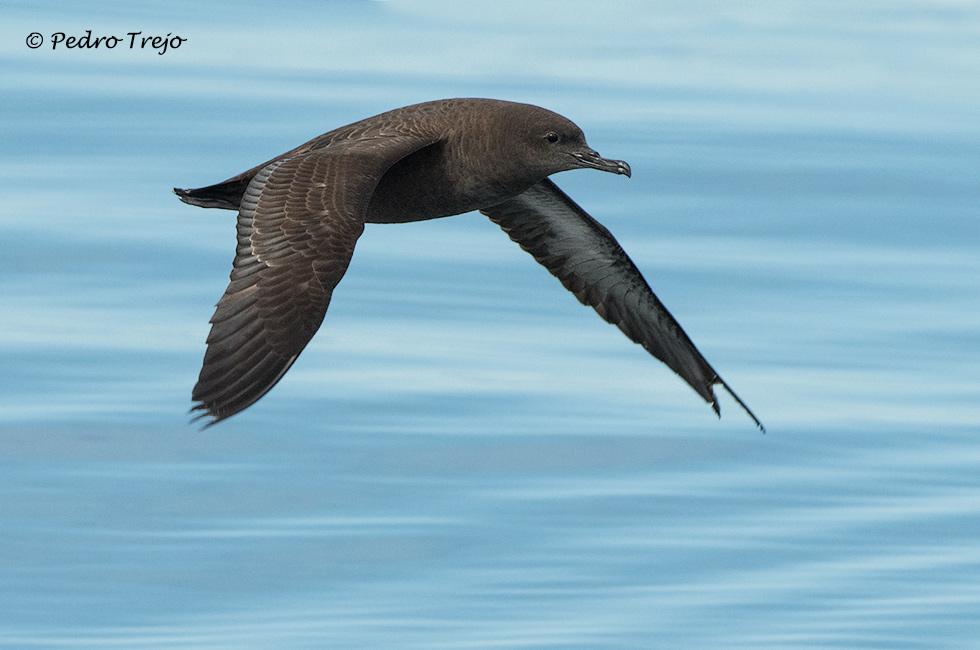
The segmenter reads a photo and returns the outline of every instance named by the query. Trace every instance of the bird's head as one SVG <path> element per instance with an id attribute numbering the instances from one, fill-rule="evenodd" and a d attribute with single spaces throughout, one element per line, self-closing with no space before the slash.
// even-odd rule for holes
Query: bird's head
<path id="1" fill-rule="evenodd" d="M 560 115 L 542 108 L 526 105 L 519 105 L 523 110 L 515 111 L 514 119 L 508 127 L 515 150 L 529 169 L 533 169 L 546 176 L 563 171 L 584 168 L 631 176 L 630 166 L 624 161 L 604 158 L 588 145 L 583 131 L 571 121 Z"/>

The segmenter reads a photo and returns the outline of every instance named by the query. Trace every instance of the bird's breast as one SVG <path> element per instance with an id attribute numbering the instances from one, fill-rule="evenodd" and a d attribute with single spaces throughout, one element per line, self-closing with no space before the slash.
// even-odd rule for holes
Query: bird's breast
<path id="1" fill-rule="evenodd" d="M 402 223 L 450 216 L 481 209 L 501 202 L 527 189 L 532 183 L 517 185 L 476 170 L 470 169 L 449 153 L 444 145 L 434 145 L 420 150 L 395 163 L 381 178 L 371 198 L 366 219 L 370 223 Z"/>

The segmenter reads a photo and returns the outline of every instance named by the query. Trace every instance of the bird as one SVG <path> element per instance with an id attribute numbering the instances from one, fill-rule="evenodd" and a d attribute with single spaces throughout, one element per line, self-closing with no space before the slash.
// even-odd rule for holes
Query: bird
<path id="1" fill-rule="evenodd" d="M 192 392 L 192 412 L 209 427 L 250 407 L 279 382 L 320 327 L 335 289 L 344 275 L 366 223 L 406 223 L 480 211 L 557 278 L 580 301 L 678 374 L 721 416 L 713 385 L 724 388 L 764 433 L 763 424 L 701 354 L 606 227 L 590 216 L 548 177 L 572 169 L 591 169 L 632 177 L 628 163 L 602 157 L 588 145 L 583 131 L 572 121 L 552 111 L 529 104 L 482 98 L 457 98 L 425 102 L 393 110 L 332 130 L 223 182 L 196 189 L 173 189 L 180 200 L 189 205 L 237 211 L 237 246 L 229 283 L 214 312 L 201 371 Z"/>

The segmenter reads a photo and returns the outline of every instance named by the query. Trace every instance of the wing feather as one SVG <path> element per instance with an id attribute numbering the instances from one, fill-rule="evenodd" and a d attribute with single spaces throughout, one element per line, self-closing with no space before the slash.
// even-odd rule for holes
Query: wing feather
<path id="1" fill-rule="evenodd" d="M 602 318 L 619 327 L 624 334 L 674 370 L 719 413 L 719 407 L 712 386 L 721 385 L 733 396 L 761 429 L 759 420 L 710 365 L 677 322 L 652 291 L 640 272 L 609 231 L 578 206 L 549 179 L 545 179 L 516 197 L 482 211 L 517 243 L 562 282 L 583 304 L 593 307 Z"/>
<path id="2" fill-rule="evenodd" d="M 283 377 L 321 325 L 333 292 L 347 270 L 357 240 L 363 230 L 366 210 L 378 181 L 391 164 L 433 142 L 429 139 L 407 135 L 376 140 L 346 140 L 336 145 L 272 161 L 254 175 L 241 198 L 238 216 L 236 255 L 227 288 L 212 318 L 203 365 L 192 395 L 199 417 L 210 418 L 208 426 L 243 410 L 262 397 Z"/>

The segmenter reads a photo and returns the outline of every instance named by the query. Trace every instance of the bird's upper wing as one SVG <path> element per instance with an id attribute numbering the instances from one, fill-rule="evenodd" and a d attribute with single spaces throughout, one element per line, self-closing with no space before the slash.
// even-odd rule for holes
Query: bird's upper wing
<path id="1" fill-rule="evenodd" d="M 481 211 L 497 224 L 516 242 L 563 283 L 583 304 L 593 307 L 602 318 L 618 327 L 630 338 L 666 364 L 684 379 L 718 412 L 719 408 L 712 386 L 719 383 L 736 399 L 761 429 L 761 423 L 704 358 L 677 322 L 655 295 L 639 271 L 608 230 L 589 215 L 566 195 L 549 179 L 545 179 L 516 197 Z"/>
<path id="2" fill-rule="evenodd" d="M 287 371 L 322 323 L 333 291 L 347 269 L 357 239 L 363 230 L 366 210 L 377 183 L 391 164 L 433 142 L 417 135 L 386 135 L 368 139 L 349 140 L 295 157 L 274 160 L 261 169 L 248 184 L 239 209 L 237 228 L 237 249 L 229 285 L 216 307 L 201 374 L 192 394 L 196 409 L 215 423 L 247 408 L 271 389 Z"/>

